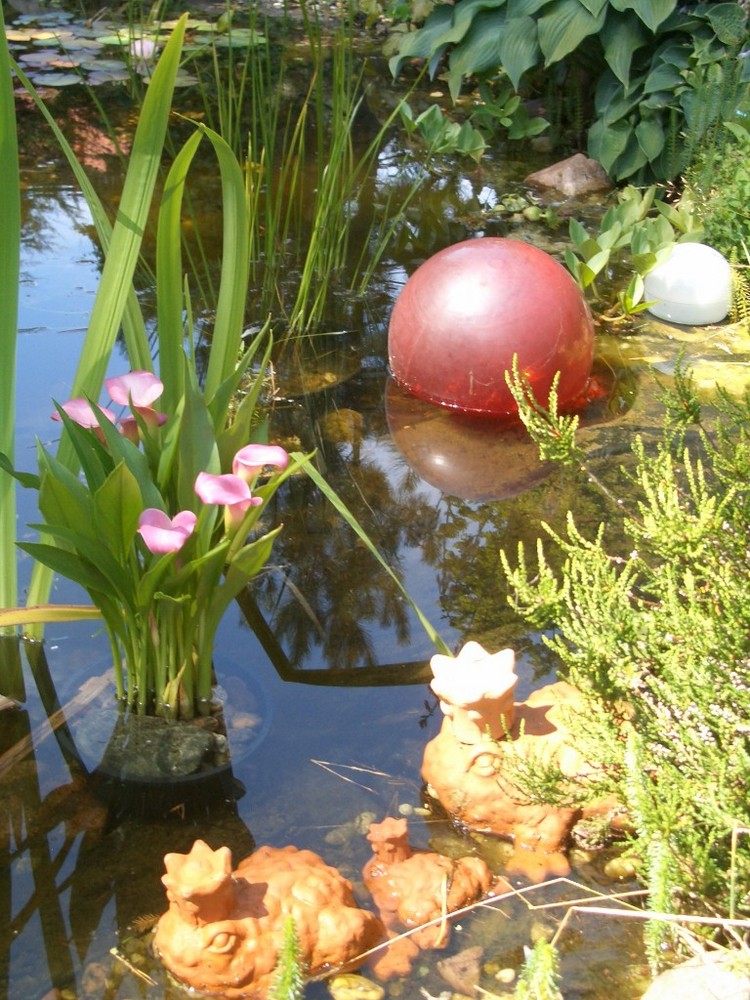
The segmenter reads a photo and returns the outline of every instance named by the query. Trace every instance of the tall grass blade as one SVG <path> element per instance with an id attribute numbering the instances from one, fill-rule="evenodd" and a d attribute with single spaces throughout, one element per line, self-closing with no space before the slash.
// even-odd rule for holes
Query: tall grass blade
<path id="1" fill-rule="evenodd" d="M 98 398 L 132 287 L 132 281 L 147 223 L 165 139 L 176 75 L 179 67 L 187 17 L 183 14 L 171 35 L 158 61 L 145 97 L 134 138 L 120 203 L 73 385 L 72 395 Z M 30 604 L 44 604 L 48 595 L 52 578 L 51 572 L 38 565 L 34 569 L 28 600 Z M 57 457 L 67 465 L 75 465 L 73 447 L 64 435 Z"/>
<path id="2" fill-rule="evenodd" d="M 18 325 L 18 298 L 20 263 L 20 186 L 17 136 L 10 57 L 2 12 L 0 8 L 0 119 L 0 262 L 0 451 L 12 459 L 14 450 L 16 345 Z M 0 470 L 0 607 L 13 606 L 17 600 L 16 515 L 15 482 L 5 471 Z M 0 634 L 14 630 L 0 628 Z"/>
<path id="3" fill-rule="evenodd" d="M 441 654 L 452 655 L 452 652 L 411 597 L 398 576 L 384 558 L 354 515 L 314 466 L 303 454 L 294 452 L 290 456 L 295 462 L 299 462 L 307 474 L 345 521 L 350 526 L 383 568 L 394 581 L 405 598 L 411 606 L 436 649 Z"/>

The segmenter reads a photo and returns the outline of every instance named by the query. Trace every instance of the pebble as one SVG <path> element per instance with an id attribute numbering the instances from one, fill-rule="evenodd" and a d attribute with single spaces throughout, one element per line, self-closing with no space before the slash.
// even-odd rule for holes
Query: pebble
<path id="1" fill-rule="evenodd" d="M 620 880 L 631 878 L 636 874 L 636 866 L 632 860 L 621 857 L 615 857 L 606 862 L 604 866 L 604 874 L 609 878 Z"/>
<path id="2" fill-rule="evenodd" d="M 334 1000 L 383 1000 L 385 993 L 384 988 L 362 976 L 354 973 L 348 973 L 335 976 L 328 981 L 328 988 Z"/>

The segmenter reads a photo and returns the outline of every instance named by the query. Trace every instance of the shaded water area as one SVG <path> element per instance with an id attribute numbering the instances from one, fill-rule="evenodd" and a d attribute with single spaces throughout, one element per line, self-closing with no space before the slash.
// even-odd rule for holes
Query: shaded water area
<path id="1" fill-rule="evenodd" d="M 409 816 L 411 843 L 455 855 L 477 852 L 501 873 L 508 845 L 457 831 L 426 804 L 419 770 L 423 749 L 440 725 L 439 709 L 428 687 L 431 642 L 395 585 L 309 481 L 297 479 L 278 495 L 276 516 L 285 524 L 268 570 L 222 624 L 215 657 L 218 688 L 225 707 L 231 765 L 220 793 L 224 803 L 209 809 L 191 787 L 184 790 L 185 802 L 161 819 L 142 818 L 102 799 L 102 776 L 96 773 L 114 722 L 105 637 L 86 624 L 49 627 L 45 644 L 20 649 L 26 700 L 0 715 L 0 864 L 9 874 L 0 890 L 0 999 L 179 997 L 189 995 L 167 977 L 148 949 L 149 918 L 164 911 L 163 855 L 187 850 L 196 838 L 231 847 L 236 862 L 262 844 L 311 848 L 360 887 L 360 870 L 369 856 L 367 824 L 393 814 Z M 278 352 L 271 437 L 293 447 L 316 448 L 322 472 L 355 514 L 422 610 L 452 648 L 471 638 L 494 650 L 511 644 L 518 652 L 519 699 L 554 675 L 555 665 L 540 641 L 510 613 L 497 552 L 537 538 L 541 519 L 558 526 L 571 508 L 584 532 L 612 514 L 579 474 L 542 465 L 520 430 L 472 421 L 407 397 L 387 376 L 387 327 L 390 310 L 407 276 L 433 252 L 470 235 L 511 235 L 559 252 L 565 236 L 495 209 L 507 193 L 527 196 L 521 180 L 540 160 L 499 149 L 476 167 L 445 160 L 423 187 L 364 296 L 333 297 L 327 332 Z M 21 130 L 25 145 L 17 446 L 18 467 L 32 468 L 34 440 L 54 441 L 50 399 L 67 400 L 102 262 L 85 205 L 56 153 L 29 127 Z M 655 434 L 660 417 L 651 362 L 667 377 L 681 347 L 718 364 L 734 346 L 729 331 L 691 331 L 646 320 L 623 334 L 600 331 L 596 369 L 606 390 L 583 415 L 582 439 L 601 477 L 626 456 L 634 433 Z M 559 927 L 569 900 L 635 888 L 604 873 L 607 858 L 573 853 L 570 880 L 532 889 L 516 878 L 520 896 L 459 918 L 447 954 L 482 945 L 485 989 L 499 995 L 506 989 L 493 974 L 522 965 L 525 945 Z M 565 997 L 640 996 L 648 977 L 637 924 L 575 913 L 559 937 Z M 442 954 L 424 953 L 409 978 L 385 984 L 389 997 L 437 996 L 449 988 L 435 966 Z M 402 162 L 391 145 L 381 156 L 374 188 L 408 182 L 393 165 Z M 116 157 L 106 150 L 96 186 L 115 199 L 120 179 Z M 83 126 L 82 149 L 97 157 L 97 132 Z M 20 494 L 19 526 L 35 520 L 29 499 Z M 54 600 L 81 598 L 58 582 Z M 325 983 L 311 983 L 306 996 L 327 997 Z M 116 352 L 112 369 L 126 370 L 125 354 Z M 69 124 L 78 98 L 66 96 Z M 208 167 L 204 202 L 213 199 Z"/>

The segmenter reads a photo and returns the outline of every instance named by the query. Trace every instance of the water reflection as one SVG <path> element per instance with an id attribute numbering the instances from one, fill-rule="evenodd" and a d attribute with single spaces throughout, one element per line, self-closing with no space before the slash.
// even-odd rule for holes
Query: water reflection
<path id="1" fill-rule="evenodd" d="M 393 380 L 388 379 L 385 400 L 388 427 L 395 444 L 409 465 L 426 481 L 446 495 L 477 501 L 497 500 L 518 495 L 543 481 L 550 472 L 550 465 L 539 461 L 537 448 L 522 426 L 473 418 L 438 406 L 427 404 L 404 392 Z"/>

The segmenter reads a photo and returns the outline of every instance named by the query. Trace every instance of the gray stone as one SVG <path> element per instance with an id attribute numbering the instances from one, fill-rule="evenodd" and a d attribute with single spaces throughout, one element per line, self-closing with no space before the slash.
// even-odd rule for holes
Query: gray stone
<path id="1" fill-rule="evenodd" d="M 724 952 L 711 952 L 685 962 L 657 976 L 641 1000 L 750 1000 L 750 952 L 728 951 Z"/>
<path id="2" fill-rule="evenodd" d="M 537 187 L 556 190 L 568 197 L 575 197 L 588 193 L 612 189 L 611 181 L 602 166 L 598 162 L 579 152 L 570 157 L 531 174 L 526 177 L 525 183 Z"/>

